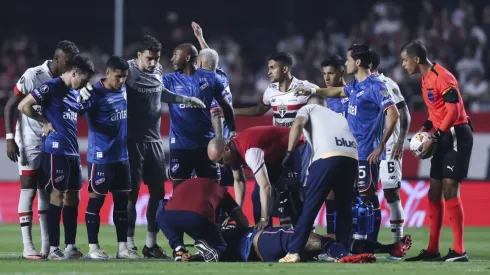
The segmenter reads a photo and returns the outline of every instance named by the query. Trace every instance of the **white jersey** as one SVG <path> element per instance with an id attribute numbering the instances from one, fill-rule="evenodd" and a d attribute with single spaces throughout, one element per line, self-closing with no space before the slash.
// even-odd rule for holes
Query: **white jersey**
<path id="1" fill-rule="evenodd" d="M 358 159 L 358 147 L 357 142 L 352 133 L 349 127 L 347 120 L 343 117 L 323 106 L 315 104 L 308 104 L 300 109 L 297 114 L 298 117 L 304 117 L 307 121 L 303 131 L 306 138 L 312 149 L 311 163 L 321 158 L 326 158 L 330 156 L 337 156 L 342 155 Z"/>
<path id="2" fill-rule="evenodd" d="M 293 77 L 291 84 L 287 91 L 285 92 L 280 91 L 278 82 L 270 84 L 264 93 L 263 98 L 263 104 L 272 107 L 273 111 L 273 125 L 291 127 L 299 109 L 305 105 L 308 99 L 308 96 L 300 96 L 296 97 L 294 94 L 294 90 L 298 87 L 318 88 L 318 86 L 305 80 L 298 80 L 297 78 Z"/>
<path id="3" fill-rule="evenodd" d="M 39 87 L 43 84 L 53 79 L 48 66 L 48 60 L 41 65 L 27 69 L 25 72 L 16 84 L 14 88 L 15 93 L 20 96 L 25 96 L 35 89 Z M 42 143 L 42 123 L 30 118 L 23 114 L 20 114 L 20 118 L 16 124 L 15 140 L 19 147 L 23 147 L 25 145 L 37 145 Z M 37 105 L 34 105 L 34 109 L 40 113 L 41 113 L 41 106 Z"/>
<path id="4" fill-rule="evenodd" d="M 396 105 L 406 100 L 404 98 L 400 91 L 399 87 L 396 82 L 391 79 L 392 78 L 387 77 L 382 74 L 379 74 L 378 77 L 386 86 L 389 94 L 391 97 L 394 104 Z M 390 151 L 390 154 L 393 147 L 397 141 L 399 137 L 400 133 L 400 120 L 398 120 L 394 129 L 393 133 L 388 141 L 386 146 L 387 150 L 387 152 Z"/>

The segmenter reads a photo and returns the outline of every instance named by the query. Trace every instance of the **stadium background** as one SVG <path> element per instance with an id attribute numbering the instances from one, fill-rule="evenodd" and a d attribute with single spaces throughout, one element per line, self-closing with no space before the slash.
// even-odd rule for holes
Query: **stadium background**
<path id="1" fill-rule="evenodd" d="M 235 106 L 248 106 L 258 101 L 269 82 L 266 69 L 267 56 L 277 50 L 292 52 L 295 62 L 293 74 L 300 79 L 306 79 L 322 86 L 323 80 L 319 69 L 322 60 L 330 54 L 343 54 L 352 42 L 367 43 L 379 52 L 382 58 L 380 70 L 398 82 L 412 112 L 412 135 L 426 118 L 420 87 L 420 76 L 411 77 L 399 66 L 398 49 L 409 39 L 421 39 L 427 44 L 431 59 L 448 67 L 457 77 L 468 109 L 476 129 L 474 146 L 468 181 L 463 184 L 462 195 L 465 204 L 466 222 L 467 226 L 490 226 L 490 216 L 479 217 L 478 211 L 490 203 L 487 195 L 490 191 L 490 90 L 489 86 L 490 70 L 490 4 L 485 1 L 451 1 L 447 0 L 405 1 L 344 0 L 340 6 L 337 1 L 313 1 L 309 0 L 261 1 L 252 0 L 243 5 L 233 1 L 172 1 L 126 0 L 124 8 L 124 56 L 129 59 L 135 55 L 135 44 L 143 34 L 153 34 L 164 44 L 161 62 L 165 72 L 171 72 L 169 61 L 173 48 L 183 42 L 191 42 L 197 45 L 190 24 L 193 19 L 202 26 L 206 40 L 220 55 L 220 64 L 229 75 Z M 102 77 L 104 63 L 113 52 L 114 2 L 88 0 L 71 2 L 52 0 L 47 2 L 22 0 L 9 2 L 8 9 L 0 9 L 0 33 L 0 109 L 1 113 L 16 81 L 27 68 L 41 63 L 52 56 L 54 46 L 59 40 L 68 39 L 77 43 L 83 54 L 92 57 L 99 72 L 94 81 Z M 406 150 L 404 157 L 404 177 L 407 181 L 401 186 L 407 226 L 426 226 L 426 195 L 428 188 L 429 161 L 418 161 Z M 17 167 L 3 152 L 0 157 L 0 223 L 18 223 L 17 206 L 19 189 Z M 237 118 L 238 131 L 254 125 L 269 125 L 272 119 L 270 115 L 258 118 Z M 80 150 L 85 164 L 85 152 L 87 148 L 87 127 L 84 118 L 80 118 Z M 138 202 L 138 224 L 145 223 L 147 190 L 142 190 L 141 198 Z M 165 111 L 162 115 L 162 135 L 168 146 L 168 117 Z M 101 215 L 103 222 L 111 223 L 111 204 L 106 204 Z M 388 225 L 387 205 L 383 199 L 383 224 Z M 80 209 L 85 209 L 88 195 L 84 188 Z M 323 208 L 317 222 L 324 225 Z M 6 148 L 5 139 L 0 138 L 0 148 Z M 4 127 L 0 127 L 0 136 L 5 137 Z M 250 212 L 250 203 L 246 202 L 245 209 Z M 167 195 L 171 195 L 171 188 L 167 188 Z M 249 181 L 248 193 L 253 182 Z"/>

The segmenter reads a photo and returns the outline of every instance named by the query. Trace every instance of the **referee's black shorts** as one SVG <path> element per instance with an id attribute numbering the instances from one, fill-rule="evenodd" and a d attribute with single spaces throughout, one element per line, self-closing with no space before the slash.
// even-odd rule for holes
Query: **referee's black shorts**
<path id="1" fill-rule="evenodd" d="M 445 133 L 441 141 L 436 146 L 434 154 L 431 161 L 430 177 L 437 180 L 441 180 L 444 178 L 449 178 L 454 180 L 460 182 L 467 177 L 472 150 L 473 144 L 473 135 L 468 123 L 451 127 L 449 131 Z"/>

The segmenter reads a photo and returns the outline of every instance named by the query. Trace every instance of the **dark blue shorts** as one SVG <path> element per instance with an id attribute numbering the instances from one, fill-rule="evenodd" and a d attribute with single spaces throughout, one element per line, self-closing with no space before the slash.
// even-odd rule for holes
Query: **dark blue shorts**
<path id="1" fill-rule="evenodd" d="M 220 166 L 221 176 L 220 185 L 226 187 L 232 187 L 234 186 L 234 182 L 233 171 L 230 166 L 224 165 L 226 166 Z"/>
<path id="2" fill-rule="evenodd" d="M 190 149 L 186 150 L 182 149 L 170 149 L 170 160 L 169 175 L 172 180 L 185 180 L 191 178 L 194 172 L 199 177 L 215 180 L 219 180 L 221 176 L 219 165 L 208 159 L 207 148 L 202 148 L 200 149 Z"/>
<path id="3" fill-rule="evenodd" d="M 369 161 L 365 160 L 359 160 L 359 170 L 358 189 L 361 194 L 366 192 L 370 190 L 377 192 L 378 188 L 379 176 L 379 167 L 380 169 L 379 163 L 375 163 L 369 164 Z"/>
<path id="4" fill-rule="evenodd" d="M 271 228 L 263 231 L 259 237 L 258 242 L 258 248 L 260 253 L 263 258 L 264 262 L 278 262 L 282 258 L 288 253 L 288 245 L 294 234 L 294 230 L 282 228 Z"/>
<path id="5" fill-rule="evenodd" d="M 109 191 L 114 192 L 129 192 L 131 189 L 130 175 L 130 171 L 129 160 L 124 161 L 104 164 L 88 163 L 88 175 L 89 183 L 88 188 L 89 192 L 93 192 L 102 195 L 107 195 Z"/>
<path id="6" fill-rule="evenodd" d="M 50 193 L 53 189 L 60 192 L 73 191 L 80 191 L 82 187 L 81 161 L 79 156 L 71 156 L 43 153 L 42 168 L 46 181 L 46 190 Z"/>

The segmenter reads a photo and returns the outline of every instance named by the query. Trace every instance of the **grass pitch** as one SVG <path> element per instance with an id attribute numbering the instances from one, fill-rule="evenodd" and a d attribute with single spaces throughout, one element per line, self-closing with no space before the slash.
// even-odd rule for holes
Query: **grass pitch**
<path id="1" fill-rule="evenodd" d="M 431 275 L 490 274 L 490 228 L 466 228 L 465 236 L 466 246 L 470 259 L 469 263 L 409 263 L 401 261 L 387 261 L 380 255 L 376 264 L 345 264 L 323 263 L 282 264 L 274 263 L 178 263 L 154 260 L 146 260 L 126 261 L 116 260 L 96 261 L 92 260 L 54 261 L 29 261 L 21 258 L 22 243 L 19 225 L 9 225 L 1 224 L 0 229 L 0 274 L 153 274 L 157 273 L 164 274 L 277 274 L 285 275 L 322 274 L 328 273 L 366 275 L 400 274 Z M 106 250 L 111 257 L 115 257 L 117 246 L 115 232 L 115 228 L 111 226 L 101 226 L 99 239 L 101 243 L 101 247 Z M 413 246 L 407 256 L 412 256 L 418 254 L 419 250 L 426 247 L 428 239 L 428 228 L 420 229 L 406 229 L 406 233 L 412 234 Z M 446 254 L 452 243 L 451 228 L 443 228 L 441 246 L 442 254 Z M 79 248 L 84 254 L 88 252 L 86 230 L 84 226 L 79 226 L 77 239 Z M 136 231 L 136 241 L 141 253 L 146 233 L 146 227 L 138 227 Z M 388 229 L 382 229 L 380 236 L 381 241 L 386 243 L 391 241 L 391 234 Z M 161 233 L 158 241 L 167 252 L 172 253 L 165 238 Z M 36 248 L 41 247 L 39 242 L 40 236 L 39 229 L 36 225 L 33 230 Z M 63 243 L 63 231 L 61 240 Z"/>

